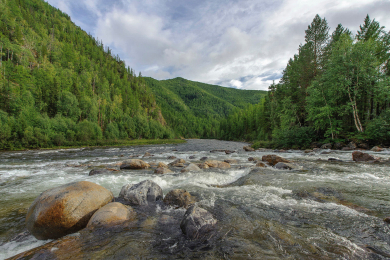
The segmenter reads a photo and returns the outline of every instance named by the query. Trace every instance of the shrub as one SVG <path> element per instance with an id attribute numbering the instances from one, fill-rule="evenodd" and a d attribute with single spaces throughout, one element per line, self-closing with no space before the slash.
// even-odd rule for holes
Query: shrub
<path id="1" fill-rule="evenodd" d="M 310 145 L 314 140 L 315 142 L 316 137 L 314 129 L 310 127 L 293 127 L 295 128 L 287 129 L 279 129 L 274 133 L 273 140 L 277 147 L 286 148 L 305 148 L 310 147 Z"/>

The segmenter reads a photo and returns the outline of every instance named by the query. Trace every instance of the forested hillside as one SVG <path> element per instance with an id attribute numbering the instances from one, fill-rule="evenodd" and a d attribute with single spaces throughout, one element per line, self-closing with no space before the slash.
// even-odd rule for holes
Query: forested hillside
<path id="1" fill-rule="evenodd" d="M 157 105 L 154 96 L 140 75 L 136 77 L 135 72 L 99 41 L 82 30 L 71 21 L 69 16 L 54 8 L 42 0 L 0 0 L 0 149 L 33 148 L 86 143 L 104 139 L 153 138 L 165 138 L 173 136 L 171 130 L 164 126 L 165 122 Z"/>
<path id="2" fill-rule="evenodd" d="M 195 138 L 214 138 L 219 136 L 219 124 L 222 119 L 236 111 L 240 111 L 252 104 L 257 104 L 266 95 L 266 91 L 247 90 L 243 90 L 228 88 L 191 81 L 181 78 L 160 81 L 150 78 L 144 78 L 156 97 L 157 102 L 168 125 L 172 127 L 176 134 L 186 137 Z"/>
<path id="3" fill-rule="evenodd" d="M 317 15 L 305 32 L 305 42 L 299 46 L 298 54 L 290 59 L 279 83 L 271 85 L 265 101 L 253 108 L 231 116 L 221 124 L 221 137 L 230 139 L 251 138 L 261 140 L 272 140 L 274 146 L 285 147 L 308 147 L 312 141 L 335 142 L 343 142 L 352 140 L 374 144 L 390 144 L 390 33 L 376 21 L 367 16 L 356 35 L 352 35 L 351 31 L 339 24 L 335 30 L 330 35 L 327 20 Z"/>

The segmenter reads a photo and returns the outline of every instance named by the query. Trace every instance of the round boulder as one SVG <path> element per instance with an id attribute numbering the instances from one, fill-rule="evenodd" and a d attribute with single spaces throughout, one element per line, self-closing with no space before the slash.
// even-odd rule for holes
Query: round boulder
<path id="1" fill-rule="evenodd" d="M 244 146 L 243 149 L 248 152 L 252 152 L 256 150 L 255 149 L 249 146 Z"/>
<path id="2" fill-rule="evenodd" d="M 204 234 L 212 230 L 217 222 L 214 218 L 210 212 L 195 205 L 191 205 L 187 210 L 180 225 L 182 231 L 188 238 L 193 239 L 201 238 Z"/>
<path id="3" fill-rule="evenodd" d="M 126 221 L 131 221 L 136 219 L 136 212 L 130 207 L 122 204 L 118 202 L 113 202 L 104 206 L 95 212 L 89 221 L 87 227 L 107 226 L 111 226 L 116 225 L 122 223 Z"/>
<path id="4" fill-rule="evenodd" d="M 154 182 L 150 180 L 146 180 L 134 185 L 128 184 L 122 187 L 119 197 L 124 199 L 124 200 L 129 202 L 134 205 L 147 205 L 150 203 L 154 203 L 159 200 L 162 200 L 163 196 L 163 192 L 160 186 Z"/>
<path id="5" fill-rule="evenodd" d="M 161 167 L 157 168 L 154 172 L 154 173 L 159 174 L 173 173 L 172 172 L 170 169 L 164 167 Z"/>
<path id="6" fill-rule="evenodd" d="M 93 214 L 101 207 L 112 201 L 113 197 L 112 192 L 97 184 L 86 181 L 81 181 L 68 184 L 48 190 L 44 192 L 34 200 L 27 213 L 26 220 L 27 229 L 38 239 L 44 240 L 49 239 L 55 239 L 78 231 L 84 228 Z"/>
<path id="7" fill-rule="evenodd" d="M 145 169 L 150 168 L 150 165 L 147 163 L 139 159 L 132 159 L 130 160 L 125 161 L 120 165 L 120 169 Z"/>
<path id="8" fill-rule="evenodd" d="M 353 161 L 359 162 L 363 162 L 376 161 L 379 159 L 377 158 L 372 156 L 366 153 L 364 153 L 359 151 L 355 151 L 352 153 L 352 157 Z"/>
<path id="9" fill-rule="evenodd" d="M 171 206 L 175 206 L 187 208 L 191 205 L 195 203 L 195 201 L 194 197 L 190 195 L 190 193 L 183 189 L 174 189 L 176 190 L 171 190 L 165 197 L 163 201 L 164 201 L 164 203 Z"/>
<path id="10" fill-rule="evenodd" d="M 105 169 L 99 168 L 101 169 L 93 169 L 89 172 L 89 176 L 104 174 L 108 174 L 113 172 L 112 171 Z"/>
<path id="11" fill-rule="evenodd" d="M 273 166 L 280 162 L 288 163 L 291 162 L 279 156 L 275 155 L 265 155 L 262 157 L 262 161 L 266 161 L 267 162 L 272 166 Z"/>
<path id="12" fill-rule="evenodd" d="M 188 166 L 181 170 L 182 173 L 187 172 L 194 172 L 201 171 L 201 169 L 196 165 L 192 163 L 191 162 Z"/>

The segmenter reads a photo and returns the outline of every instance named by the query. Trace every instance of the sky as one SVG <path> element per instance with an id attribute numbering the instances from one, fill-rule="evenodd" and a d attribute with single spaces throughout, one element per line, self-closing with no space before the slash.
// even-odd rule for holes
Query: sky
<path id="1" fill-rule="evenodd" d="M 305 31 L 317 13 L 328 21 L 331 33 L 339 23 L 355 33 L 368 14 L 382 25 L 386 27 L 386 31 L 390 30 L 390 0 L 384 0 L 206 0 L 108 0 L 46 0 L 50 4 L 58 8 L 69 15 L 74 23 L 101 41 L 138 73 L 161 80 L 179 77 L 201 82 L 233 88 L 266 90 L 273 81 L 278 82 L 289 59 L 298 52 L 299 44 L 304 43 Z"/>

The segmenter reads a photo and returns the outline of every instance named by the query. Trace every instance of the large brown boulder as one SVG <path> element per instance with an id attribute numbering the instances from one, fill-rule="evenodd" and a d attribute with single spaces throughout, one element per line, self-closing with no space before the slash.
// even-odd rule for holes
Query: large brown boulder
<path id="1" fill-rule="evenodd" d="M 194 197 L 190 195 L 191 194 L 187 191 L 183 189 L 174 189 L 176 190 L 171 190 L 165 197 L 163 201 L 164 201 L 164 203 L 171 206 L 175 206 L 187 208 L 196 202 Z"/>
<path id="2" fill-rule="evenodd" d="M 68 184 L 48 190 L 44 192 L 34 200 L 27 213 L 26 220 L 27 229 L 38 239 L 44 240 L 49 239 L 55 239 L 75 232 L 84 228 L 95 211 L 113 200 L 113 196 L 112 192 L 97 184 L 86 181 L 81 181 Z"/>
<path id="3" fill-rule="evenodd" d="M 230 168 L 230 164 L 225 162 L 214 160 L 208 160 L 204 163 L 207 165 L 211 168 L 218 168 L 223 169 Z"/>
<path id="4" fill-rule="evenodd" d="M 250 152 L 255 151 L 255 149 L 249 146 L 245 146 L 242 148 L 246 151 Z"/>
<path id="5" fill-rule="evenodd" d="M 355 151 L 352 153 L 352 157 L 353 161 L 360 162 L 376 161 L 380 160 L 378 158 L 374 157 L 373 156 L 366 153 L 364 153 L 359 151 Z"/>
<path id="6" fill-rule="evenodd" d="M 273 166 L 280 162 L 289 163 L 291 162 L 279 156 L 275 155 L 265 155 L 262 157 L 262 161 L 266 161 L 267 162 L 272 166 Z"/>
<path id="7" fill-rule="evenodd" d="M 150 168 L 150 165 L 147 163 L 139 159 L 132 159 L 130 160 L 125 161 L 120 165 L 120 169 L 145 169 Z"/>
<path id="8" fill-rule="evenodd" d="M 154 173 L 158 174 L 162 174 L 171 173 L 173 172 L 169 169 L 164 167 L 158 167 L 154 172 Z"/>
<path id="9" fill-rule="evenodd" d="M 107 226 L 111 226 L 115 225 L 120 224 L 126 221 L 131 221 L 136 219 L 136 213 L 133 208 L 124 205 L 118 202 L 113 202 L 104 206 L 95 212 L 89 221 L 87 227 Z"/>

